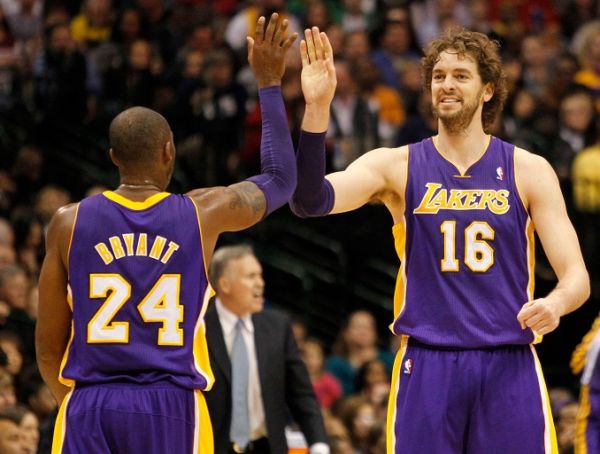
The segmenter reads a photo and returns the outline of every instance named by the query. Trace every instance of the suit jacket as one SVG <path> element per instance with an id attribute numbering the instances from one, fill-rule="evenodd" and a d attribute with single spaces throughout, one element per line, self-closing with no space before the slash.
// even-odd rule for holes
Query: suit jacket
<path id="1" fill-rule="evenodd" d="M 290 320 L 278 311 L 264 310 L 252 315 L 259 376 L 269 442 L 271 454 L 287 454 L 287 445 L 285 435 L 285 427 L 289 416 L 288 409 L 304 434 L 309 445 L 319 442 L 328 442 L 319 405 L 314 393 L 305 365 L 302 360 L 292 332 Z M 214 387 L 205 394 L 214 434 L 215 450 L 217 454 L 227 453 L 230 442 L 229 434 L 231 421 L 231 364 L 218 315 L 213 301 L 205 316 L 206 334 L 211 366 L 215 379 Z"/>

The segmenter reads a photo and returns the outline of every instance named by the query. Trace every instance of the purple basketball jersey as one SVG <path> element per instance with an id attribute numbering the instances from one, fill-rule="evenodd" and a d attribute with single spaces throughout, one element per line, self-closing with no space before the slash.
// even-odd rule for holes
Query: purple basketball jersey
<path id="1" fill-rule="evenodd" d="M 133 202 L 110 191 L 84 199 L 79 205 L 69 251 L 69 298 L 73 313 L 72 336 L 66 351 L 60 377 L 64 384 L 121 382 L 146 383 L 169 381 L 185 388 L 205 390 L 212 386 L 213 378 L 206 345 L 203 317 L 211 291 L 203 259 L 201 233 L 196 206 L 188 196 L 163 193 L 151 197 L 144 202 Z"/>
<path id="2" fill-rule="evenodd" d="M 393 229 L 397 251 L 401 261 L 394 301 L 395 319 L 392 329 L 397 334 L 406 334 L 425 344 L 450 347 L 475 348 L 507 344 L 527 344 L 534 341 L 534 334 L 530 329 L 522 330 L 516 317 L 523 304 L 532 299 L 534 254 L 533 225 L 517 191 L 514 174 L 514 146 L 492 137 L 484 156 L 461 175 L 457 168 L 437 151 L 431 138 L 409 146 L 408 173 L 404 222 L 396 224 Z"/>

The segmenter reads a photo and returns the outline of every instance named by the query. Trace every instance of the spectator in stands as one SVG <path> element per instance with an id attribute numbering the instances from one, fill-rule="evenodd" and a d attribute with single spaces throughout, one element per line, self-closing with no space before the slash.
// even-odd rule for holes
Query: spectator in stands
<path id="1" fill-rule="evenodd" d="M 398 90 L 402 90 L 401 75 L 405 66 L 410 63 L 418 63 L 420 56 L 420 51 L 415 47 L 414 36 L 411 26 L 411 22 L 407 10 L 403 9 L 398 9 L 393 20 L 389 20 L 384 23 L 379 41 L 379 45 L 373 52 L 373 61 L 380 71 L 382 79 L 387 85 Z"/>
<path id="2" fill-rule="evenodd" d="M 198 104 L 196 109 L 190 112 L 195 119 L 198 130 L 203 138 L 204 170 L 205 180 L 202 184 L 210 185 L 228 183 L 237 179 L 238 165 L 238 158 L 236 153 L 239 149 L 243 122 L 246 112 L 247 93 L 243 86 L 236 82 L 234 75 L 234 62 L 230 52 L 218 48 L 207 55 L 205 65 L 204 79 L 206 83 L 205 95 Z"/>
<path id="3" fill-rule="evenodd" d="M 597 253 L 600 249 L 600 134 L 595 144 L 581 151 L 574 159 L 572 170 L 572 176 L 574 203 L 580 219 L 579 225 L 582 248 L 586 262 L 589 266 L 592 285 L 597 293 L 600 289 L 600 254 Z"/>
<path id="4" fill-rule="evenodd" d="M 15 405 L 17 401 L 14 385 L 14 381 L 11 374 L 7 371 L 0 368 L 0 412 Z"/>
<path id="5" fill-rule="evenodd" d="M 578 58 L 581 69 L 575 75 L 574 81 L 589 88 L 594 94 L 595 104 L 597 112 L 600 113 L 600 20 L 595 20 L 588 23 L 579 28 L 573 40 L 573 49 Z"/>
<path id="6" fill-rule="evenodd" d="M 13 228 L 11 224 L 7 219 L 0 217 L 0 245 L 14 246 L 14 232 Z"/>
<path id="7" fill-rule="evenodd" d="M 70 201 L 70 194 L 63 188 L 53 185 L 45 185 L 38 193 L 35 201 L 34 212 L 35 214 L 42 223 L 45 229 L 55 212 L 61 207 L 69 203 Z"/>
<path id="8" fill-rule="evenodd" d="M 342 384 L 344 396 L 348 396 L 355 391 L 356 371 L 368 361 L 379 358 L 386 364 L 387 371 L 390 375 L 393 362 L 393 357 L 391 353 L 379 349 L 377 345 L 377 332 L 375 319 L 369 311 L 359 310 L 350 314 L 346 322 L 342 328 L 333 349 L 334 355 L 330 356 L 326 362 L 326 369 L 339 379 Z"/>
<path id="9" fill-rule="evenodd" d="M 42 15 L 44 4 L 43 0 L 0 0 L 0 8 L 3 10 L 10 27 L 10 31 L 16 42 L 24 46 L 30 41 L 40 38 L 42 30 Z"/>
<path id="10" fill-rule="evenodd" d="M 417 111 L 408 117 L 400 129 L 396 141 L 396 145 L 399 146 L 417 142 L 434 134 L 437 129 L 437 119 L 434 115 L 430 107 L 431 103 L 431 95 L 425 91 L 421 91 L 417 99 Z"/>
<path id="11" fill-rule="evenodd" d="M 81 124 L 83 120 L 87 118 L 87 107 L 92 91 L 96 91 L 100 87 L 92 87 L 88 85 L 88 65 L 85 57 L 75 46 L 68 24 L 60 23 L 48 28 L 45 34 L 45 43 L 43 51 L 35 60 L 33 70 L 37 106 L 44 114 L 48 120 L 74 126 Z"/>
<path id="12" fill-rule="evenodd" d="M 170 28 L 170 22 L 172 13 L 168 8 L 164 0 L 136 0 L 136 5 L 141 12 L 144 22 L 144 26 L 147 31 L 149 40 L 153 45 L 157 46 L 157 53 L 160 58 L 166 67 L 170 65 L 176 54 L 176 46 L 174 34 Z"/>
<path id="13" fill-rule="evenodd" d="M 342 60 L 335 63 L 337 75 L 337 89 L 331 107 L 331 126 L 327 133 L 327 137 L 333 144 L 333 169 L 338 170 L 344 169 L 367 149 L 378 147 L 379 143 L 377 114 L 371 110 L 366 99 L 359 93 L 357 83 L 352 74 L 348 63 Z"/>
<path id="14" fill-rule="evenodd" d="M 249 29 L 250 25 L 255 23 L 259 16 L 269 17 L 272 12 L 277 12 L 281 14 L 282 18 L 289 20 L 289 33 L 302 32 L 298 19 L 294 16 L 286 12 L 286 4 L 285 0 L 254 0 L 256 1 L 250 2 L 232 17 L 227 26 L 225 32 L 225 40 L 227 43 L 236 54 L 240 54 L 244 52 L 246 47 L 246 38 L 249 34 Z"/>
<path id="15" fill-rule="evenodd" d="M 7 357 L 7 364 L 5 370 L 15 379 L 18 377 L 22 369 L 23 363 L 23 358 L 21 341 L 18 334 L 8 330 L 0 331 L 0 347 Z"/>
<path id="16" fill-rule="evenodd" d="M 363 396 L 349 396 L 341 402 L 339 412 L 342 421 L 347 429 L 355 451 L 354 452 L 358 454 L 367 454 L 369 451 L 369 438 L 372 428 L 377 422 L 374 406 Z"/>
<path id="17" fill-rule="evenodd" d="M 48 421 L 52 419 L 56 414 L 57 404 L 48 386 L 43 381 L 36 365 L 32 365 L 23 370 L 20 378 L 19 395 L 19 401 L 25 404 L 31 409 L 38 419 L 40 425 L 44 425 Z"/>
<path id="18" fill-rule="evenodd" d="M 151 43 L 144 39 L 139 39 L 131 44 L 127 57 L 123 64 L 109 69 L 104 77 L 103 86 L 103 91 L 105 99 L 106 114 L 111 118 L 123 109 L 134 106 L 153 107 L 159 83 L 159 78 L 162 72 L 162 62 L 155 54 Z"/>
<path id="19" fill-rule="evenodd" d="M 351 71 L 357 83 L 359 92 L 362 97 L 367 100 L 370 110 L 376 113 L 377 117 L 378 130 L 377 132 L 380 145 L 384 147 L 389 147 L 393 146 L 399 129 L 405 121 L 405 111 L 402 104 L 402 100 L 398 92 L 392 88 L 383 84 L 381 80 L 378 68 L 374 65 L 368 56 L 361 56 L 350 62 Z"/>
<path id="20" fill-rule="evenodd" d="M 18 261 L 27 273 L 28 277 L 33 278 L 38 276 L 44 248 L 44 241 L 43 226 L 40 220 L 29 210 L 23 210 L 19 211 L 15 210 L 15 214 L 13 221 L 15 228 L 15 248 L 17 255 Z"/>
<path id="21" fill-rule="evenodd" d="M 37 418 L 33 412 L 23 405 L 17 405 L 9 410 L 10 412 L 15 415 L 20 430 L 21 454 L 35 454 L 38 452 L 39 436 L 39 423 Z"/>
<path id="22" fill-rule="evenodd" d="M 85 0 L 82 7 L 82 12 L 73 19 L 70 24 L 72 36 L 74 40 L 82 49 L 91 48 L 109 40 L 111 36 L 114 17 L 111 0 Z"/>
<path id="23" fill-rule="evenodd" d="M 0 454 L 23 454 L 24 452 L 21 439 L 20 430 L 17 419 L 17 417 L 11 409 L 0 411 Z"/>
<path id="24" fill-rule="evenodd" d="M 355 382 L 355 393 L 364 396 L 374 407 L 377 417 L 385 419 L 387 410 L 387 400 L 390 390 L 390 375 L 387 370 L 387 366 L 381 359 L 374 359 L 367 362 L 357 370 Z"/>
<path id="25" fill-rule="evenodd" d="M 325 358 L 323 346 L 321 342 L 314 338 L 307 338 L 303 343 L 301 350 L 302 356 L 307 368 L 312 385 L 321 408 L 329 410 L 342 395 L 342 389 L 341 384 L 338 379 L 329 372 L 324 369 Z"/>
<path id="26" fill-rule="evenodd" d="M 563 4 L 563 8 L 560 19 L 562 35 L 568 40 L 571 40 L 576 32 L 582 25 L 595 19 L 600 15 L 600 3 L 596 0 L 569 0 L 565 2 L 560 2 Z"/>
<path id="27" fill-rule="evenodd" d="M 559 126 L 548 157 L 561 182 L 561 188 L 564 194 L 568 206 L 572 206 L 571 175 L 571 169 L 574 158 L 581 150 L 593 144 L 596 138 L 594 117 L 595 111 L 592 96 L 587 89 L 578 89 L 566 94 L 560 103 L 559 120 Z"/>
<path id="28" fill-rule="evenodd" d="M 4 328 L 11 331 L 18 337 L 18 343 L 12 350 L 25 355 L 29 362 L 33 360 L 35 351 L 34 342 L 35 322 L 27 315 L 28 295 L 30 286 L 30 282 L 23 268 L 15 265 L 6 268 L 0 272 L 0 300 L 5 301 L 10 308 L 10 312 L 6 321 Z M 16 376 L 18 372 L 12 372 Z"/>

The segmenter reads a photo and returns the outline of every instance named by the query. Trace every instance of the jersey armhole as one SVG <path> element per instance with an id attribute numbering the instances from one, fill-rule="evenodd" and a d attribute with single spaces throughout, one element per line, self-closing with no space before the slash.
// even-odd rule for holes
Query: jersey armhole
<path id="1" fill-rule="evenodd" d="M 517 179 L 517 170 L 516 157 L 515 159 L 516 153 L 516 149 L 517 149 L 516 145 L 512 145 L 512 157 L 513 177 L 517 198 L 519 201 L 522 208 L 529 218 L 531 218 L 529 211 L 524 200 L 522 196 L 522 192 L 519 188 L 519 185 Z"/>
<path id="2" fill-rule="evenodd" d="M 70 235 L 68 243 L 67 255 L 66 259 L 67 263 L 66 262 L 67 274 L 67 281 L 69 281 L 70 275 L 70 256 L 71 248 L 74 236 L 75 228 L 77 223 L 78 217 L 78 212 L 80 207 L 80 203 L 77 203 L 76 210 L 70 232 Z"/>

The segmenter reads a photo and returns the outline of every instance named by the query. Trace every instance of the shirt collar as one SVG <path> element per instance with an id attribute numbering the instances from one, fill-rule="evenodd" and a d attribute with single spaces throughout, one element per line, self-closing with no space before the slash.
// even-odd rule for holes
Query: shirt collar
<path id="1" fill-rule="evenodd" d="M 241 318 L 244 324 L 245 329 L 247 329 L 250 333 L 254 333 L 254 329 L 252 321 L 251 314 L 248 314 L 242 317 L 240 317 L 226 308 L 218 297 L 215 300 L 216 304 L 216 308 L 219 318 L 220 322 L 225 333 L 231 333 L 235 328 L 238 319 Z"/>

